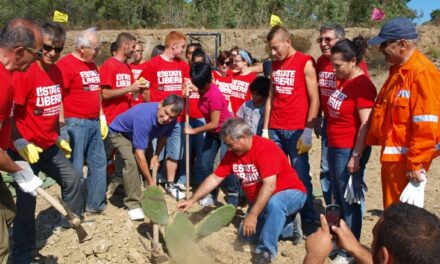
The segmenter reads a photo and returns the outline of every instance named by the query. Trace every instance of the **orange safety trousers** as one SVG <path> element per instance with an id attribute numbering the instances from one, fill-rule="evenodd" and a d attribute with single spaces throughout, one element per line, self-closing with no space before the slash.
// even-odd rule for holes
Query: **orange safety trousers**
<path id="1" fill-rule="evenodd" d="M 384 210 L 393 203 L 398 202 L 401 194 L 405 188 L 409 181 L 406 175 L 408 171 L 407 167 L 407 163 L 405 159 L 405 161 L 391 162 L 382 161 L 381 172 L 381 176 L 383 199 L 383 204 Z M 431 164 L 431 162 L 427 163 L 423 163 L 423 167 L 427 172 Z"/>

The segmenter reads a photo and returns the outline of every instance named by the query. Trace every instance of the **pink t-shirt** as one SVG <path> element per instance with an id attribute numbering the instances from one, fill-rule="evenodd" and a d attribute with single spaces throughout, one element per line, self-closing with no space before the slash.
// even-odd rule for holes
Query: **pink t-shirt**
<path id="1" fill-rule="evenodd" d="M 206 93 L 201 96 L 198 102 L 198 106 L 207 124 L 211 121 L 210 113 L 213 111 L 220 111 L 220 117 L 219 122 L 217 128 L 213 130 L 214 133 L 218 133 L 220 131 L 221 127 L 226 120 L 231 117 L 231 115 L 228 110 L 228 104 L 224 96 L 220 91 L 216 85 L 211 83 L 210 87 Z"/>

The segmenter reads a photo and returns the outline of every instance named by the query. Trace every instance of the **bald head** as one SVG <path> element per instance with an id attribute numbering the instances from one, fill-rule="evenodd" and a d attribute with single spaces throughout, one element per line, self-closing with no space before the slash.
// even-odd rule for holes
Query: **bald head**
<path id="1" fill-rule="evenodd" d="M 36 23 L 28 19 L 21 18 L 17 18 L 12 20 L 6 25 L 1 32 L 0 39 L 0 48 L 13 48 L 18 46 L 22 46 L 32 48 L 39 50 L 41 48 L 43 40 L 42 32 L 40 26 Z"/>

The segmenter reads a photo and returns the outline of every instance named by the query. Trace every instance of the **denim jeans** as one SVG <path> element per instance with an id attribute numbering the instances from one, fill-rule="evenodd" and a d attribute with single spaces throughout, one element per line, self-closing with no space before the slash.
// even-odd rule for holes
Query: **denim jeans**
<path id="1" fill-rule="evenodd" d="M 171 134 L 168 138 L 165 146 L 159 157 L 161 161 L 160 165 L 160 169 L 158 171 L 158 181 L 160 182 L 164 181 L 165 183 L 167 180 L 166 159 L 170 159 L 179 162 L 183 157 L 184 150 L 183 131 L 185 124 L 184 122 L 177 122 Z M 155 150 L 157 146 L 157 139 L 152 143 Z M 164 156 L 165 154 L 165 158 L 163 158 Z M 177 176 L 177 170 L 176 173 Z"/>
<path id="2" fill-rule="evenodd" d="M 200 134 L 190 135 L 189 138 L 189 157 L 190 175 L 194 175 L 195 164 L 200 158 L 202 154 L 202 149 L 205 133 L 198 133 Z M 186 183 L 186 157 L 181 158 L 179 161 L 177 176 L 177 183 L 185 185 Z M 197 119 L 193 118 L 189 118 L 189 123 L 192 128 L 196 128 L 205 125 L 205 121 L 204 118 Z M 182 139 L 181 141 L 183 145 L 183 152 L 185 153 L 186 144 L 185 141 L 185 136 L 182 132 Z"/>
<path id="3" fill-rule="evenodd" d="M 350 175 L 347 169 L 347 165 L 352 153 L 352 148 L 338 148 L 328 147 L 328 159 L 330 176 L 333 195 L 334 195 L 335 203 L 341 205 L 341 216 L 350 228 L 354 235 L 359 241 L 362 225 L 362 211 L 363 205 L 359 204 L 348 204 L 344 198 L 344 193 L 347 186 Z M 371 153 L 371 147 L 366 147 L 362 154 L 360 162 L 360 170 L 351 175 L 354 177 L 364 177 L 365 168 Z"/>
<path id="4" fill-rule="evenodd" d="M 277 144 L 290 159 L 291 164 L 297 173 L 299 177 L 305 186 L 307 191 L 307 199 L 303 208 L 300 213 L 303 221 L 309 222 L 313 222 L 315 218 L 315 213 L 313 205 L 313 189 L 310 174 L 309 176 L 310 167 L 308 159 L 308 153 L 298 155 L 296 146 L 298 140 L 302 134 L 303 130 L 292 130 L 270 129 L 269 134 L 270 138 Z"/>
<path id="5" fill-rule="evenodd" d="M 196 161 L 195 174 L 195 185 L 198 186 L 212 173 L 213 173 L 214 167 L 215 158 L 220 148 L 220 158 L 222 159 L 225 154 L 227 150 L 227 146 L 220 139 L 218 134 L 214 133 L 206 132 L 203 144 L 201 158 Z M 237 177 L 232 174 L 226 178 L 224 182 L 224 186 L 226 190 L 228 196 L 234 195 L 232 196 L 238 197 L 240 189 L 240 183 Z M 212 194 L 215 199 L 217 195 L 217 191 L 213 191 Z"/>
<path id="6" fill-rule="evenodd" d="M 238 232 L 238 239 L 246 241 L 256 243 L 256 253 L 260 253 L 264 251 L 269 253 L 273 261 L 277 254 L 277 246 L 279 238 L 287 239 L 293 237 L 293 220 L 296 214 L 305 204 L 307 195 L 299 190 L 290 189 L 279 192 L 273 195 L 269 200 L 266 206 L 259 216 L 257 222 L 256 234 L 246 238 L 243 233 L 242 222 L 240 225 Z M 250 205 L 248 211 L 251 209 L 252 205 Z"/>
<path id="7" fill-rule="evenodd" d="M 62 199 L 72 212 L 80 217 L 84 206 L 84 202 L 82 194 L 82 190 L 80 177 L 62 151 L 55 145 L 54 145 L 40 153 L 40 157 L 37 163 L 31 164 L 31 167 L 35 175 L 42 171 L 55 180 L 61 188 Z M 17 211 L 13 226 L 13 233 L 14 245 L 12 249 L 12 255 L 15 263 L 26 264 L 32 262 L 32 251 L 35 246 L 35 214 L 36 198 L 29 194 L 22 192 L 20 188 L 16 187 L 17 198 L 16 203 Z M 23 160 L 19 154 L 11 151 L 7 151 L 13 160 Z"/>
<path id="8" fill-rule="evenodd" d="M 321 149 L 320 172 L 320 183 L 325 203 L 328 205 L 332 203 L 331 198 L 331 185 L 328 165 L 327 154 L 328 148 L 327 143 L 328 145 L 327 128 L 327 119 L 323 118 L 322 122 L 321 133 Z"/>
<path id="9" fill-rule="evenodd" d="M 70 145 L 72 149 L 72 154 L 71 159 L 73 166 L 80 176 L 83 182 L 84 190 L 84 195 L 86 198 L 86 205 L 85 210 L 91 212 L 99 212 L 106 208 L 105 200 L 106 198 L 106 184 L 107 166 L 106 155 L 103 141 L 101 136 L 99 119 L 66 118 L 65 121 L 70 137 Z M 84 160 L 86 161 L 88 169 L 87 177 L 85 180 L 83 173 Z"/>

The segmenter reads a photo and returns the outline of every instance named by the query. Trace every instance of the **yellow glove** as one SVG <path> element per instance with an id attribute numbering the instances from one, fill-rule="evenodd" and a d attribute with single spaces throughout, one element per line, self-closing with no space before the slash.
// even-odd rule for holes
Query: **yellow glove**
<path id="1" fill-rule="evenodd" d="M 299 155 L 306 153 L 311 149 L 312 145 L 312 129 L 306 127 L 297 142 L 297 150 Z"/>
<path id="2" fill-rule="evenodd" d="M 27 141 L 23 138 L 22 138 L 15 140 L 14 143 L 13 143 L 19 154 L 27 162 L 32 164 L 38 162 L 39 158 L 39 153 L 43 152 L 43 149 L 40 148 L 35 145 L 34 144 Z"/>
<path id="3" fill-rule="evenodd" d="M 69 142 L 63 139 L 59 138 L 57 142 L 58 147 L 63 151 L 66 157 L 66 158 L 70 159 L 72 150 L 70 146 Z"/>
<path id="4" fill-rule="evenodd" d="M 103 141 L 107 136 L 108 134 L 108 126 L 106 120 L 105 115 L 100 115 L 100 128 Z"/>

